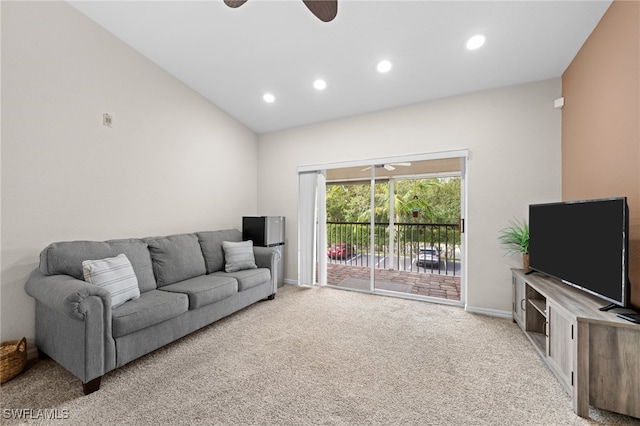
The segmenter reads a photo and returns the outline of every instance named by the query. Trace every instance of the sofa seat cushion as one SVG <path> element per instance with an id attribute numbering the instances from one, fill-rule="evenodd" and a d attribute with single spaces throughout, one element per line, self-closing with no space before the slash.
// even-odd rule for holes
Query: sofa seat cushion
<path id="1" fill-rule="evenodd" d="M 162 291 L 185 294 L 189 297 L 189 309 L 193 310 L 218 301 L 230 296 L 238 292 L 238 282 L 235 278 L 227 276 L 217 276 L 205 275 L 162 287 Z"/>
<path id="2" fill-rule="evenodd" d="M 257 286 L 271 279 L 271 274 L 269 269 L 265 268 L 260 268 L 256 269 L 250 269 L 228 273 L 220 271 L 209 275 L 212 276 L 234 277 L 238 282 L 238 291 L 243 291 Z"/>
<path id="3" fill-rule="evenodd" d="M 187 295 L 156 290 L 152 290 L 141 294 L 140 298 L 131 300 L 112 310 L 112 331 L 113 337 L 120 337 L 175 317 L 187 311 L 189 302 Z"/>

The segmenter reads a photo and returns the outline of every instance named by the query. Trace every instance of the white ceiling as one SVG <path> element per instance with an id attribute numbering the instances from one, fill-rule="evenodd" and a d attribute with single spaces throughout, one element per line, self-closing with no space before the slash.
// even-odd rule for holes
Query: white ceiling
<path id="1" fill-rule="evenodd" d="M 612 1 L 461 1 L 339 0 L 337 17 L 329 23 L 320 22 L 299 0 L 248 0 L 241 8 L 231 9 L 220 0 L 200 1 L 73 1 L 73 6 L 257 133 L 262 133 L 376 111 L 475 91 L 560 77 L 609 6 Z M 485 34 L 487 42 L 480 50 L 466 51 L 466 39 L 477 33 Z M 375 64 L 382 59 L 392 60 L 393 68 L 388 74 L 377 73 Z M 323 92 L 316 91 L 312 85 L 316 78 L 326 79 L 328 86 Z M 274 93 L 276 102 L 266 104 L 261 97 L 267 92 Z"/>

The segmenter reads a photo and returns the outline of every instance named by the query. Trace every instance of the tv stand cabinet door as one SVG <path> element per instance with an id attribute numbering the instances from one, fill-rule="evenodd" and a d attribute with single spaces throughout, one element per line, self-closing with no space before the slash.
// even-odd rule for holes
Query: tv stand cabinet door
<path id="1" fill-rule="evenodd" d="M 513 296 L 512 311 L 513 319 L 520 327 L 523 331 L 526 330 L 525 323 L 525 312 L 526 306 L 525 289 L 526 283 L 524 279 L 514 273 L 512 276 L 512 281 L 513 285 L 512 292 Z"/>
<path id="2" fill-rule="evenodd" d="M 547 363 L 559 380 L 569 394 L 573 395 L 574 375 L 575 367 L 574 369 L 575 339 L 576 325 L 575 318 L 552 300 L 547 299 Z"/>

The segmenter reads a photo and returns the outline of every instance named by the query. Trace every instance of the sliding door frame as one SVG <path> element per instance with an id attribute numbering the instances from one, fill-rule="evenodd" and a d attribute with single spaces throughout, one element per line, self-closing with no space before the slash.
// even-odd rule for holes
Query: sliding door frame
<path id="1" fill-rule="evenodd" d="M 318 281 L 312 284 L 327 285 L 326 276 L 326 257 L 323 253 L 326 249 L 326 193 L 325 178 L 327 170 L 354 167 L 371 167 L 371 209 L 373 213 L 374 205 L 375 165 L 380 164 L 448 159 L 453 158 L 460 158 L 461 195 L 461 233 L 462 269 L 460 302 L 449 304 L 466 305 L 467 283 L 467 234 L 468 195 L 467 168 L 469 156 L 469 150 L 458 150 L 379 158 L 340 162 L 302 166 L 297 169 L 298 174 L 313 172 L 321 174 L 316 200 L 317 214 L 317 221 L 315 225 L 316 241 L 315 254 L 318 265 Z M 395 296 L 400 297 L 415 298 L 410 295 L 404 296 L 400 293 L 390 292 L 375 289 L 374 263 L 370 261 L 371 272 L 370 293 L 391 293 Z M 298 264 L 301 264 L 300 258 L 310 255 L 302 252 L 303 248 L 299 246 L 298 253 Z M 444 299 L 438 300 L 432 298 L 433 302 L 444 303 L 451 302 Z M 306 231 L 300 231 L 301 223 L 299 219 L 298 224 L 298 235 Z M 372 230 L 375 219 L 371 213 Z M 374 237 L 372 233 L 370 236 L 372 245 Z"/>

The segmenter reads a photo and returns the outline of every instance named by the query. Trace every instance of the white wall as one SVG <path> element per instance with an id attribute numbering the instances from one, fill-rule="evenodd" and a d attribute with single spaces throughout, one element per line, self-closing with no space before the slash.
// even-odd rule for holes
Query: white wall
<path id="1" fill-rule="evenodd" d="M 257 214 L 257 136 L 249 130 L 64 2 L 2 2 L 2 184 L 1 289 L 1 340 L 34 337 L 34 302 L 25 293 L 23 287 L 29 273 L 37 267 L 39 252 L 50 242 L 77 239 L 100 240 L 241 227 L 241 215 Z M 113 114 L 114 126 L 110 128 L 102 126 L 102 112 Z"/>
<path id="2" fill-rule="evenodd" d="M 513 218 L 526 218 L 529 203 L 558 200 L 561 196 L 561 113 L 553 105 L 553 100 L 561 96 L 561 80 L 555 79 L 476 93 L 360 116 L 266 134 L 259 137 L 258 207 L 260 214 L 287 216 L 286 279 L 295 281 L 297 277 L 297 166 L 464 149 L 469 149 L 468 177 L 468 286 L 467 303 L 470 309 L 478 311 L 511 311 L 511 283 L 509 267 L 522 267 L 520 259 L 505 256 L 497 241 L 498 232 Z"/>

